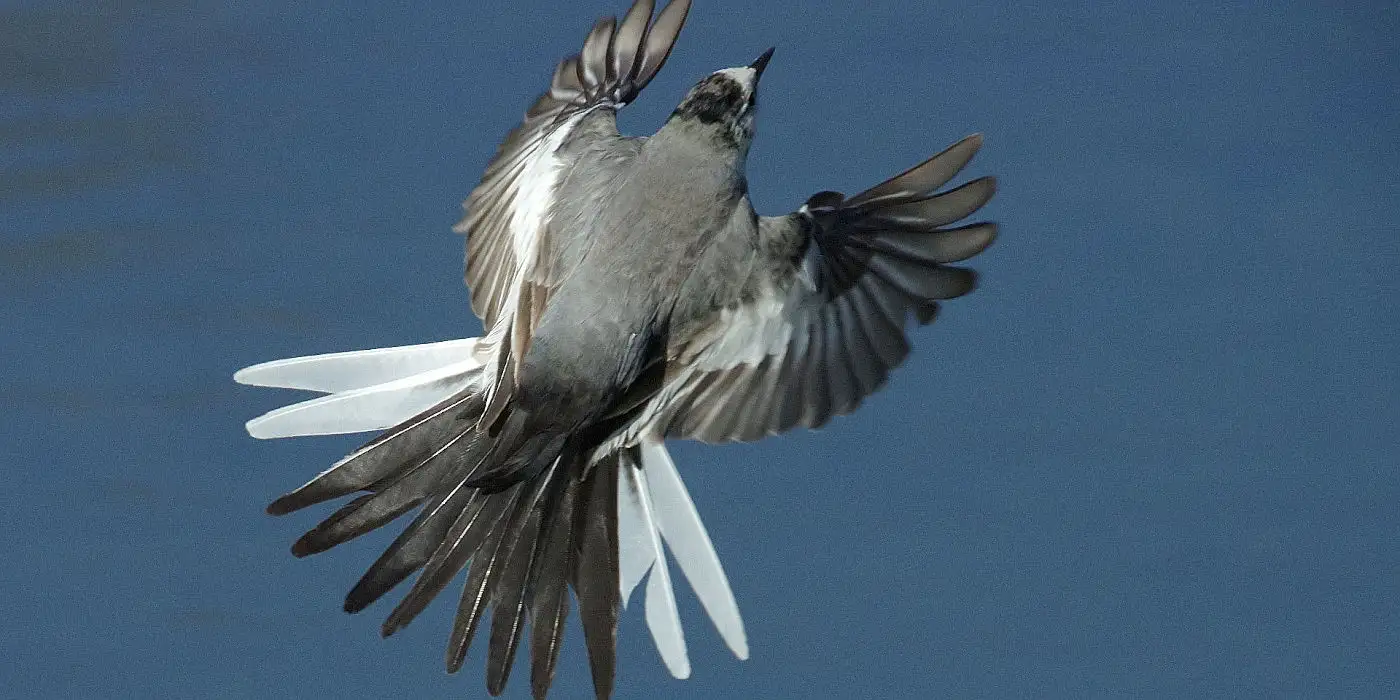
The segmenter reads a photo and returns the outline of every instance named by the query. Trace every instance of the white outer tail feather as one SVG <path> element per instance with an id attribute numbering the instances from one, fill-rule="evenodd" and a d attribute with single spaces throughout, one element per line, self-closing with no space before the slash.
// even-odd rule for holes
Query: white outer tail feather
<path id="1" fill-rule="evenodd" d="M 646 591 L 645 616 L 658 651 L 671 674 L 678 679 L 688 678 L 691 670 L 668 567 L 662 544 L 660 532 L 653 514 L 652 496 L 648 488 L 646 475 L 640 467 L 630 459 L 624 458 L 621 465 L 619 481 L 619 533 L 621 532 L 623 517 L 636 518 L 633 528 L 640 527 L 640 535 L 624 548 L 619 534 L 619 559 L 634 556 L 628 549 L 641 550 L 643 559 L 650 560 L 650 573 Z M 624 497 L 630 502 L 625 511 L 621 504 Z"/>
<path id="2" fill-rule="evenodd" d="M 302 389 L 330 393 L 359 389 L 408 378 L 423 372 L 443 368 L 472 358 L 481 339 L 471 338 L 414 345 L 297 357 L 261 363 L 240 370 L 233 375 L 236 382 L 247 385 L 280 388 Z"/>
<path id="3" fill-rule="evenodd" d="M 480 377 L 480 363 L 472 359 L 375 385 L 341 391 L 274 410 L 246 423 L 249 434 L 260 439 L 353 433 L 387 429 L 433 406 L 466 388 Z"/>
<path id="4" fill-rule="evenodd" d="M 365 432 L 390 428 L 481 380 L 481 362 L 476 356 L 479 337 L 422 344 L 290 358 L 254 365 L 234 373 L 235 381 L 248 385 L 318 391 L 327 395 L 271 411 L 246 423 L 249 434 L 261 439 Z M 706 530 L 664 443 L 650 442 L 642 444 L 640 465 L 623 458 L 619 475 L 619 554 L 621 599 L 625 607 L 632 591 L 649 572 L 646 594 L 646 619 L 659 653 L 672 676 L 683 679 L 690 675 L 690 665 L 664 549 L 665 542 L 727 646 L 740 659 L 748 659 L 747 638 L 734 596 Z"/>

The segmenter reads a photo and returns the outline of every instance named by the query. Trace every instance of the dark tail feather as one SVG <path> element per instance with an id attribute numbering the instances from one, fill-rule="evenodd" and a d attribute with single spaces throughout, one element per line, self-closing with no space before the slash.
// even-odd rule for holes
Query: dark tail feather
<path id="1" fill-rule="evenodd" d="M 617 518 L 617 459 L 613 457 L 595 465 L 581 491 L 586 496 L 575 506 L 577 553 L 577 562 L 572 571 L 572 580 L 579 602 L 579 613 L 584 629 L 596 695 L 602 700 L 611 696 L 615 672 L 616 636 L 620 605 Z"/>
<path id="2" fill-rule="evenodd" d="M 268 514 L 281 515 L 362 490 L 379 490 L 376 486 L 403 476 L 404 470 L 420 466 L 432 455 L 448 448 L 454 439 L 467 433 L 468 421 L 474 421 L 479 417 L 483 401 L 474 387 L 452 397 L 385 432 L 303 486 L 275 500 L 267 509 Z"/>
<path id="3" fill-rule="evenodd" d="M 500 538 L 502 532 L 508 531 L 512 513 L 520 490 L 518 486 L 483 499 L 481 508 L 469 509 L 461 514 L 443 541 L 431 557 L 410 591 L 393 610 L 382 626 L 382 634 L 387 637 L 413 620 L 483 546 Z"/>
<path id="4" fill-rule="evenodd" d="M 509 553 L 501 566 L 497 600 L 492 621 L 486 676 L 488 691 L 493 696 L 498 695 L 504 690 L 524 628 L 526 609 L 526 599 L 530 575 L 538 551 L 542 516 L 541 508 L 535 506 L 526 515 Z"/>
<path id="5" fill-rule="evenodd" d="M 516 409 L 507 412 L 498 431 L 492 434 L 493 445 L 483 462 L 492 465 L 473 474 L 467 485 L 488 491 L 499 491 L 520 482 L 534 480 L 563 453 L 570 434 L 551 429 L 532 419 L 531 413 Z"/>
<path id="6" fill-rule="evenodd" d="M 544 698 L 553 680 L 569 608 L 568 585 L 576 559 L 573 543 L 575 504 L 579 502 L 577 481 L 570 478 L 562 489 L 546 502 L 546 527 L 542 530 L 541 543 L 542 550 L 531 577 L 533 583 L 530 613 L 533 624 L 531 630 L 531 683 L 534 696 L 537 700 Z"/>
<path id="7" fill-rule="evenodd" d="M 464 567 L 468 572 L 446 653 L 447 670 L 454 673 L 462 666 L 476 632 L 489 607 L 493 608 L 486 666 L 486 689 L 495 696 L 505 689 L 526 625 L 530 624 L 531 687 L 535 698 L 543 700 L 552 684 L 568 613 L 570 584 L 577 596 L 597 697 L 609 698 L 614 683 L 616 634 L 620 605 L 617 542 L 617 463 L 615 457 L 588 468 L 585 454 L 563 435 L 513 429 L 490 436 L 478 420 L 484 401 L 462 394 L 396 427 L 303 487 L 278 500 L 269 510 L 282 513 L 359 490 L 368 492 L 352 500 L 298 540 L 292 551 L 299 556 L 322 551 L 379 527 L 422 504 L 422 510 L 349 591 L 344 606 L 349 613 L 362 610 L 416 572 L 420 572 L 412 587 L 386 618 L 381 630 L 385 637 L 412 622 Z"/>
<path id="8" fill-rule="evenodd" d="M 458 487 L 436 498 L 423 508 L 413 522 L 374 563 L 347 596 L 344 607 L 347 612 L 359 612 L 425 565 L 452 525 L 465 509 L 482 506 L 482 500 L 475 491 L 464 487 Z"/>
<path id="9" fill-rule="evenodd" d="M 568 451 L 535 480 L 478 498 L 510 502 L 510 512 L 496 521 L 472 559 L 446 656 L 448 672 L 459 670 L 488 606 L 494 606 L 487 652 L 487 691 L 498 696 L 505 688 L 528 617 L 531 622 L 531 684 L 534 697 L 543 700 L 552 684 L 569 607 L 567 590 L 572 582 L 578 601 L 598 698 L 610 697 L 614 679 L 616 632 L 620 604 L 617 552 L 616 460 L 606 460 L 584 475 L 585 465 L 582 457 Z"/>
<path id="10" fill-rule="evenodd" d="M 447 491 L 445 495 L 433 501 L 435 506 L 445 506 L 447 510 L 457 509 L 473 491 L 459 485 L 479 464 L 487 446 L 471 428 L 471 421 L 457 420 L 455 427 L 463 431 L 444 440 L 442 445 L 399 464 L 397 469 L 385 468 L 376 470 L 382 474 L 377 482 L 359 487 L 374 492 L 355 499 L 303 536 L 293 545 L 292 552 L 299 557 L 324 551 L 384 525 L 428 500 L 437 492 Z M 441 507 L 433 507 L 425 510 L 420 519 L 427 517 L 428 522 L 415 522 L 404 535 L 426 528 L 430 536 L 445 526 L 431 515 Z M 392 450 L 361 452 L 339 468 L 354 466 L 357 460 L 383 461 Z M 426 423 L 404 431 L 425 430 Z M 317 479 L 334 474 L 336 469 Z"/>

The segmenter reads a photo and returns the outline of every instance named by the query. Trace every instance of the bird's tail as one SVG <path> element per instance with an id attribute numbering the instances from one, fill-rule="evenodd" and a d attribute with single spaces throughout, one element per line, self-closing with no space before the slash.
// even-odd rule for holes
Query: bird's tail
<path id="1" fill-rule="evenodd" d="M 308 483 L 272 502 L 267 511 L 277 516 L 349 494 L 363 492 L 297 540 L 291 549 L 297 557 L 321 552 L 369 532 L 420 506 L 417 516 L 353 587 L 343 605 L 348 612 L 359 612 L 421 569 L 421 574 L 381 626 L 386 637 L 409 623 L 466 567 L 467 577 L 445 657 L 449 673 L 459 670 L 482 620 L 491 609 L 486 681 L 492 695 L 503 691 L 528 618 L 530 622 L 531 677 L 536 696 L 543 697 L 552 680 L 569 605 L 568 588 L 572 585 L 578 597 L 596 689 L 601 698 L 611 693 L 620 595 L 617 553 L 617 459 L 607 460 L 586 471 L 587 462 L 576 449 L 534 455 L 548 463 L 529 468 L 534 476 L 506 485 L 475 489 L 472 481 L 495 470 L 495 441 L 477 424 L 485 403 L 477 368 L 457 379 L 466 385 L 450 397 L 395 426 Z M 293 412 L 311 415 L 319 407 Z"/>
<path id="2" fill-rule="evenodd" d="M 346 596 L 345 610 L 359 612 L 418 571 L 422 572 L 382 625 L 385 637 L 406 625 L 465 567 L 468 574 L 446 653 L 448 671 L 459 670 L 483 616 L 491 609 L 486 681 L 492 695 L 503 691 L 527 621 L 530 627 L 531 682 L 536 697 L 543 697 L 552 681 L 569 606 L 568 587 L 574 587 L 598 697 L 608 697 L 613 684 L 618 610 L 634 586 L 649 572 L 646 617 L 666 664 L 676 677 L 688 676 L 689 666 L 661 543 L 664 535 L 724 638 L 741 658 L 748 656 L 743 628 L 725 576 L 689 496 L 662 444 L 631 447 L 588 466 L 588 454 L 568 444 L 524 481 L 478 488 L 480 477 L 499 470 L 496 441 L 477 421 L 485 407 L 483 369 L 473 340 L 283 360 L 251 367 L 235 376 L 243 383 L 337 392 L 273 412 L 249 423 L 250 432 L 260 437 L 334 433 L 392 427 L 308 483 L 271 503 L 269 513 L 281 514 L 363 491 L 299 539 L 291 548 L 298 557 L 321 552 L 362 535 L 420 506 L 417 515 Z M 402 419 L 408 408 L 419 412 Z"/>

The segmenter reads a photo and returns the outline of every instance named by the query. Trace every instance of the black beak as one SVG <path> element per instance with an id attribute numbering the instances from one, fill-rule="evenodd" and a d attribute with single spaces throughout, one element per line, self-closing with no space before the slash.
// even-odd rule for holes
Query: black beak
<path id="1" fill-rule="evenodd" d="M 757 72 L 757 77 L 761 77 L 773 54 L 776 47 L 772 47 L 766 51 L 752 63 L 748 66 Z"/>

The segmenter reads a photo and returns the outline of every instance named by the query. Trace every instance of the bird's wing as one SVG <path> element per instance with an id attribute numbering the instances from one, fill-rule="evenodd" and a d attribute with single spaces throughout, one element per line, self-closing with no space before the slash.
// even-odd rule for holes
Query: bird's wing
<path id="1" fill-rule="evenodd" d="M 901 363 L 910 349 L 903 328 L 911 315 L 921 325 L 933 321 L 940 300 L 962 296 L 975 287 L 974 271 L 949 265 L 980 253 L 994 240 L 997 225 L 987 222 L 948 228 L 971 214 L 992 198 L 996 182 L 988 176 L 936 195 L 966 164 L 982 144 L 975 134 L 902 174 L 848 199 L 835 191 L 815 194 L 799 211 L 784 217 L 762 217 L 759 222 L 759 264 L 746 302 L 721 310 L 707 329 L 672 352 L 673 371 L 660 395 L 654 425 L 662 434 L 713 442 L 754 440 L 799 426 L 818 427 L 836 415 L 849 413 L 881 386 L 890 370 Z"/>
<path id="2" fill-rule="evenodd" d="M 473 309 L 488 330 L 495 329 L 503 316 L 516 314 L 523 286 L 535 278 L 541 251 L 546 248 L 547 219 L 567 166 L 558 150 L 568 139 L 593 137 L 598 132 L 581 133 L 578 128 L 585 115 L 602 109 L 610 113 L 631 101 L 650 82 L 670 54 L 690 6 L 690 0 L 673 0 L 651 22 L 654 0 L 637 0 L 619 24 L 612 16 L 600 19 L 589 34 L 580 53 L 558 63 L 549 90 L 537 99 L 521 123 L 507 137 L 487 167 L 482 180 L 463 204 L 467 214 L 453 229 L 467 236 L 466 282 L 470 289 Z M 525 307 L 539 304 L 538 300 L 526 300 Z M 615 123 L 606 128 L 616 137 Z"/>

